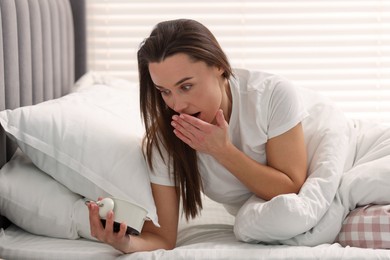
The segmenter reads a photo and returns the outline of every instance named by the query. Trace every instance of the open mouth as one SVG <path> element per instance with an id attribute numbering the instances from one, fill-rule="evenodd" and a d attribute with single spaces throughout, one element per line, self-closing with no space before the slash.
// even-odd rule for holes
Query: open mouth
<path id="1" fill-rule="evenodd" d="M 200 114 L 200 112 L 196 112 L 198 113 L 191 114 L 191 116 L 198 118 L 198 117 Z"/>

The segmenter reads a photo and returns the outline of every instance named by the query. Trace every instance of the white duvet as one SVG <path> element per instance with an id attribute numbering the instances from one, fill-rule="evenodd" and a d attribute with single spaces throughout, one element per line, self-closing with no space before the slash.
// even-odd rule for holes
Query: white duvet
<path id="1" fill-rule="evenodd" d="M 358 206 L 372 203 L 379 204 L 390 204 L 390 131 L 388 127 L 363 121 L 348 119 L 343 114 L 334 104 L 312 92 L 304 90 L 304 99 L 309 109 L 310 116 L 304 120 L 303 124 L 309 157 L 308 161 L 309 177 L 298 194 L 289 194 L 278 196 L 267 202 L 261 200 L 254 196 L 245 203 L 236 216 L 234 231 L 237 238 L 243 241 L 256 243 L 256 242 L 279 243 L 291 245 L 305 245 L 310 246 L 334 242 L 341 228 L 344 219 L 350 210 Z"/>

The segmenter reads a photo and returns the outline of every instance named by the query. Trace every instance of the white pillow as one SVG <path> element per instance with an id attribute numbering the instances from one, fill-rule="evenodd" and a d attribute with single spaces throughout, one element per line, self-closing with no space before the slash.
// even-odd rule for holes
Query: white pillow
<path id="1" fill-rule="evenodd" d="M 148 217 L 158 226 L 158 220 L 151 190 L 147 167 L 141 151 L 141 141 L 144 131 L 140 116 L 138 92 L 138 88 L 124 80 L 118 81 L 122 86 L 109 86 L 105 84 L 91 84 L 91 74 L 87 74 L 79 81 L 86 84 L 78 84 L 76 91 L 63 97 L 38 104 L 0 112 L 0 122 L 7 134 L 14 138 L 21 149 L 32 161 L 35 165 L 74 192 L 91 199 L 96 199 L 100 196 L 104 197 L 111 196 L 124 199 L 143 207 L 148 211 Z"/>
<path id="2" fill-rule="evenodd" d="M 78 200 L 82 200 L 81 196 L 74 193 L 37 168 L 19 149 L 12 159 L 0 169 L 0 210 L 11 222 L 28 231 L 35 234 L 61 238 L 74 239 L 79 238 L 77 230 L 77 226 L 73 220 L 73 209 L 75 204 Z"/>

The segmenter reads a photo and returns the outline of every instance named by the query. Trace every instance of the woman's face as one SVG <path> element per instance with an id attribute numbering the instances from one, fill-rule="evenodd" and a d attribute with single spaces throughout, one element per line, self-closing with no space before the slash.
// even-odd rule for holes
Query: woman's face
<path id="1" fill-rule="evenodd" d="M 157 63 L 149 63 L 149 70 L 152 80 L 157 90 L 161 92 L 162 98 L 169 107 L 179 114 L 183 113 L 191 115 L 207 122 L 212 123 L 219 108 L 226 112 L 229 106 L 226 93 L 227 85 L 227 81 L 222 75 L 224 71 L 214 66 L 208 66 L 204 61 L 198 61 L 194 62 L 188 55 L 180 53 L 169 57 L 162 61 Z"/>

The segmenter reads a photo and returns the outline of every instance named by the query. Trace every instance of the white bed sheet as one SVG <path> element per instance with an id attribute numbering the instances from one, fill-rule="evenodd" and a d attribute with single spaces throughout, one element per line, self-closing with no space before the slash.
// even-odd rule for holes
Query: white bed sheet
<path id="1" fill-rule="evenodd" d="M 159 250 L 125 255 L 105 244 L 84 239 L 75 240 L 59 239 L 39 236 L 28 233 L 13 225 L 0 233 L 0 257 L 7 259 L 87 259 L 119 259 L 123 260 L 144 259 L 269 259 L 390 259 L 390 250 L 379 250 L 348 247 L 345 248 L 336 243 L 332 244 L 323 244 L 315 247 L 297 246 L 253 244 L 239 242 L 234 237 L 232 224 L 235 219 L 226 213 L 223 207 L 207 199 L 201 217 L 188 223 L 181 221 L 177 246 L 174 250 Z"/>
<path id="2" fill-rule="evenodd" d="M 8 228 L 0 241 L 0 256 L 5 259 L 67 259 L 92 259 L 96 260 L 101 259 L 124 259 L 128 260 L 137 259 L 343 259 L 347 260 L 352 259 L 390 259 L 390 250 L 381 250 L 365 249 L 349 247 L 344 248 L 337 244 L 325 244 L 314 247 L 295 246 L 273 245 L 250 244 L 238 242 L 234 239 L 232 228 L 228 226 L 220 225 L 202 226 L 194 227 L 187 231 L 193 235 L 187 235 L 185 242 L 173 250 L 158 250 L 151 252 L 145 252 L 128 255 L 124 255 L 104 244 L 83 239 L 75 240 L 71 240 L 51 238 L 33 235 L 22 230 L 15 226 Z"/>

